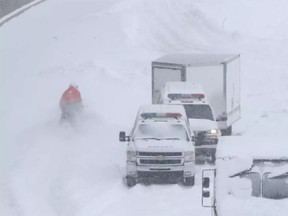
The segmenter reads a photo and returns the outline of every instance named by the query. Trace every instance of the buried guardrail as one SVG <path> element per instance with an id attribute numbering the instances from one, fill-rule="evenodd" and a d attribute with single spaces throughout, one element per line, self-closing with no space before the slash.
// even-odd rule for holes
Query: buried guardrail
<path id="1" fill-rule="evenodd" d="M 5 0 L 0 0 L 0 27 L 10 20 L 18 16 L 29 9 L 45 1 L 47 0 L 30 0 L 14 2 L 14 4 L 10 3 L 13 1 Z"/>

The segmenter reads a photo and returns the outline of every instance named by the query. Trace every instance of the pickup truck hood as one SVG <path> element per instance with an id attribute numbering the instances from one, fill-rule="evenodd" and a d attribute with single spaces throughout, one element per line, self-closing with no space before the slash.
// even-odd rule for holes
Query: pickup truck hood
<path id="1" fill-rule="evenodd" d="M 181 140 L 135 140 L 134 145 L 136 151 L 151 152 L 178 152 L 189 151 L 194 150 L 194 149 L 193 145 L 189 142 Z"/>
<path id="2" fill-rule="evenodd" d="M 207 131 L 213 129 L 217 129 L 218 127 L 216 121 L 209 120 L 205 119 L 189 119 L 189 123 L 192 130 L 195 131 Z"/>

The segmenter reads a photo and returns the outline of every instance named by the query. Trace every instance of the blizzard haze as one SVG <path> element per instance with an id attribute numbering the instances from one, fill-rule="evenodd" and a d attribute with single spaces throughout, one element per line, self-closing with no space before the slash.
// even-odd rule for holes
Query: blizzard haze
<path id="1" fill-rule="evenodd" d="M 175 184 L 146 185 L 138 184 L 129 190 L 122 181 L 125 175 L 126 144 L 118 141 L 119 130 L 129 132 L 133 125 L 139 105 L 151 103 L 151 61 L 167 54 L 176 53 L 241 53 L 241 98 L 242 118 L 234 127 L 231 142 L 235 143 L 235 148 L 243 152 L 243 147 L 239 144 L 239 137 L 255 137 L 259 140 L 271 139 L 276 136 L 278 140 L 285 140 L 288 122 L 288 75 L 287 71 L 288 41 L 288 2 L 284 0 L 194 0 L 96 0 L 47 0 L 6 23 L 0 27 L 0 161 L 0 214 L 7 216 L 68 216 L 124 215 L 128 216 L 141 215 L 185 216 L 196 214 L 206 216 L 210 216 L 210 209 L 201 207 L 201 169 L 212 166 L 206 164 L 196 167 L 196 183 L 194 187 L 185 187 Z M 257 216 L 286 215 L 288 211 L 288 200 L 275 201 L 253 198 L 239 202 L 231 198 L 225 202 L 226 206 L 234 203 L 238 208 L 224 210 L 227 215 L 234 214 L 237 209 L 237 216 L 250 215 Z M 59 124 L 60 113 L 59 102 L 61 95 L 70 83 L 77 83 L 81 92 L 85 107 L 83 114 L 74 127 Z M 288 147 L 283 144 L 280 149 L 287 152 Z"/>

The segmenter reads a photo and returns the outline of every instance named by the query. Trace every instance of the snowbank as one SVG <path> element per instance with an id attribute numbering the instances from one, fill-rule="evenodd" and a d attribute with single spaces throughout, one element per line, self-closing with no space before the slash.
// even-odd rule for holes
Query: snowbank
<path id="1" fill-rule="evenodd" d="M 286 140 L 282 137 L 276 136 L 271 136 L 263 135 L 262 137 L 250 136 L 241 136 L 221 137 L 218 145 L 217 152 L 217 157 L 237 157 L 242 158 L 263 159 L 279 159 L 283 158 L 288 159 L 288 151 L 287 144 Z"/>

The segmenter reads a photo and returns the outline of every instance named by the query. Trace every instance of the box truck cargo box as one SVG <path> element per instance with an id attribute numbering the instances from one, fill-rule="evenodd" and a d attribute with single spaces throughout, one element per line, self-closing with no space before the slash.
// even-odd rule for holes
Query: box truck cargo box
<path id="1" fill-rule="evenodd" d="M 153 61 L 152 64 L 152 103 L 156 104 L 159 97 L 160 91 L 166 82 L 180 82 L 178 81 L 186 82 L 186 81 L 200 84 L 204 90 L 214 111 L 219 129 L 221 129 L 222 135 L 231 135 L 233 122 L 234 123 L 239 120 L 241 116 L 240 97 L 240 54 L 170 54 L 172 55 L 167 55 Z"/>

